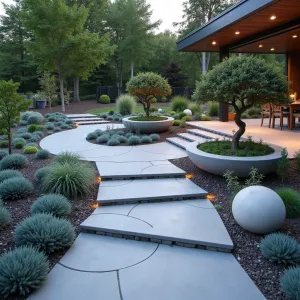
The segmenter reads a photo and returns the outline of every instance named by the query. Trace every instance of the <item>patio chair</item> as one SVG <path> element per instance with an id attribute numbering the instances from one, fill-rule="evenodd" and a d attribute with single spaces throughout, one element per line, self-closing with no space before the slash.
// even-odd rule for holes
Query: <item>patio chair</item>
<path id="1" fill-rule="evenodd" d="M 262 118 L 261 122 L 261 126 L 263 126 L 264 118 L 267 117 L 269 118 L 269 129 L 271 126 L 271 121 L 272 113 L 271 104 L 269 103 L 262 105 L 261 110 L 261 118 Z"/>
<path id="2" fill-rule="evenodd" d="M 272 118 L 272 128 L 275 128 L 275 118 L 280 118 L 280 128 L 282 131 L 283 127 L 283 118 L 287 118 L 288 123 L 288 127 L 290 127 L 290 116 L 289 111 L 285 111 L 283 106 L 279 106 L 277 105 L 271 104 Z"/>
<path id="3" fill-rule="evenodd" d="M 291 130 L 295 128 L 295 120 L 297 117 L 299 122 L 300 120 L 300 111 L 298 110 L 293 110 L 292 119 L 290 121 L 290 128 Z"/>

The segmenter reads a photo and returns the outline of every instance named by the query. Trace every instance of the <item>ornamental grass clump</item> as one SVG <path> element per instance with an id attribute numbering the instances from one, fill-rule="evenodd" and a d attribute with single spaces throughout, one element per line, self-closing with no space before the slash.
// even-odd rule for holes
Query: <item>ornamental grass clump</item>
<path id="1" fill-rule="evenodd" d="M 96 174 L 95 170 L 91 164 L 86 162 L 82 162 L 70 161 L 71 162 L 57 163 L 57 162 L 51 165 L 49 170 L 43 178 L 42 181 L 42 190 L 47 193 L 51 193 L 60 194 L 70 199 L 81 197 L 87 194 L 91 190 L 96 178 Z"/>
<path id="2" fill-rule="evenodd" d="M 108 146 L 116 146 L 120 145 L 120 140 L 115 138 L 111 138 L 107 143 Z"/>
<path id="3" fill-rule="evenodd" d="M 8 210 L 4 207 L 0 205 L 0 229 L 1 229 L 10 224 L 11 220 L 11 216 Z"/>
<path id="4" fill-rule="evenodd" d="M 176 112 L 183 112 L 184 110 L 188 108 L 188 101 L 185 97 L 181 96 L 176 96 L 172 98 L 172 102 L 171 104 L 172 106 L 172 110 Z"/>
<path id="5" fill-rule="evenodd" d="M 279 233 L 268 234 L 261 242 L 260 245 L 260 249 L 264 257 L 269 260 L 273 262 L 285 264 L 296 264 L 300 262 L 300 246 L 295 239 L 285 234 Z"/>
<path id="6" fill-rule="evenodd" d="M 49 173 L 50 169 L 50 167 L 44 167 L 39 169 L 35 172 L 34 176 L 37 182 L 40 183 L 41 183 L 43 179 L 46 175 L 47 174 Z"/>
<path id="7" fill-rule="evenodd" d="M 65 151 L 55 157 L 53 161 L 56 163 L 62 164 L 65 163 L 75 163 L 80 162 L 81 156 L 75 152 Z"/>
<path id="8" fill-rule="evenodd" d="M 15 177 L 13 178 L 7 179 L 3 181 L 0 185 L 0 196 L 4 201 L 13 200 L 11 201 L 16 200 L 28 197 L 29 195 L 33 193 L 34 189 L 32 183 L 28 180 L 22 177 Z"/>
<path id="9" fill-rule="evenodd" d="M 141 140 L 139 136 L 134 135 L 128 138 L 128 144 L 131 145 L 137 145 L 141 143 Z"/>
<path id="10" fill-rule="evenodd" d="M 120 114 L 124 116 L 132 114 L 134 112 L 136 105 L 136 101 L 134 97 L 127 94 L 119 96 L 116 102 L 117 106 L 117 110 L 118 110 Z"/>
<path id="11" fill-rule="evenodd" d="M 281 276 L 280 281 L 281 291 L 284 293 L 291 299 L 299 300 L 300 298 L 300 268 L 298 267 L 292 267 L 285 271 L 283 275 Z"/>
<path id="12" fill-rule="evenodd" d="M 7 169 L 9 170 L 4 170 L 0 171 L 0 183 L 1 183 L 7 179 L 18 177 L 23 177 L 23 176 L 19 171 L 15 170 Z"/>
<path id="13" fill-rule="evenodd" d="M 27 132 L 20 134 L 20 137 L 26 140 L 27 140 L 31 139 L 32 135 L 31 133 Z"/>
<path id="14" fill-rule="evenodd" d="M 24 149 L 24 154 L 35 154 L 38 150 L 39 149 L 35 146 L 26 146 Z"/>
<path id="15" fill-rule="evenodd" d="M 16 148 L 16 144 L 21 143 L 22 143 L 23 147 L 26 143 L 26 140 L 23 138 L 18 137 L 13 139 L 12 140 L 12 144 L 14 148 Z"/>
<path id="16" fill-rule="evenodd" d="M 152 140 L 150 136 L 142 136 L 141 139 L 141 143 L 145 144 L 149 144 L 153 141 Z"/>
<path id="17" fill-rule="evenodd" d="M 1 160 L 0 165 L 0 170 L 11 169 L 21 169 L 25 167 L 28 163 L 28 160 L 24 155 L 20 154 L 12 154 L 10 155 L 5 157 Z"/>
<path id="18" fill-rule="evenodd" d="M 0 150 L 0 160 L 1 160 L 5 157 L 9 155 L 9 152 L 6 150 Z"/>
<path id="19" fill-rule="evenodd" d="M 124 136 L 120 136 L 119 140 L 120 142 L 120 143 L 124 144 L 128 142 L 128 139 Z"/>
<path id="20" fill-rule="evenodd" d="M 45 128 L 48 130 L 54 130 L 55 126 L 54 123 L 50 122 L 48 122 L 45 124 Z"/>
<path id="21" fill-rule="evenodd" d="M 300 217 L 300 193 L 290 188 L 282 188 L 275 191 L 280 196 L 284 203 L 286 208 L 286 214 L 287 218 L 296 218 Z"/>
<path id="22" fill-rule="evenodd" d="M 44 282 L 50 269 L 50 267 L 46 256 L 33 247 L 25 247 L 20 247 L 2 254 L 0 258 L 0 296 L 7 297 L 11 296 L 11 299 L 16 299 L 17 296 L 25 296 L 29 294 L 40 287 Z"/>
<path id="23" fill-rule="evenodd" d="M 41 113 L 36 112 L 32 112 L 28 118 L 27 121 L 28 126 L 30 124 L 41 124 L 43 122 L 44 118 Z"/>
<path id="24" fill-rule="evenodd" d="M 49 194 L 40 197 L 32 204 L 31 209 L 31 214 L 48 213 L 58 218 L 65 217 L 71 213 L 71 204 L 69 200 L 65 197 L 63 195 L 53 194 Z"/>
<path id="25" fill-rule="evenodd" d="M 100 136 L 99 136 L 96 141 L 98 144 L 103 144 L 108 142 L 110 138 L 110 135 L 109 134 L 105 134 Z"/>
<path id="26" fill-rule="evenodd" d="M 39 149 L 36 153 L 35 158 L 38 159 L 48 159 L 50 156 L 50 152 L 48 150 L 44 149 Z"/>
<path id="27" fill-rule="evenodd" d="M 75 231 L 71 223 L 63 219 L 57 218 L 49 214 L 37 214 L 27 218 L 21 223 L 17 227 L 14 233 L 14 240 L 17 246 L 31 246 L 36 248 L 41 251 L 48 253 L 52 253 L 69 247 L 71 246 L 75 238 Z"/>
<path id="28" fill-rule="evenodd" d="M 160 139 L 160 135 L 158 134 L 154 134 L 156 133 L 152 134 L 151 133 L 150 137 L 152 140 L 153 141 L 158 141 Z"/>
<path id="29" fill-rule="evenodd" d="M 95 132 L 91 132 L 93 133 L 89 133 L 86 138 L 87 141 L 96 140 L 98 136 Z"/>

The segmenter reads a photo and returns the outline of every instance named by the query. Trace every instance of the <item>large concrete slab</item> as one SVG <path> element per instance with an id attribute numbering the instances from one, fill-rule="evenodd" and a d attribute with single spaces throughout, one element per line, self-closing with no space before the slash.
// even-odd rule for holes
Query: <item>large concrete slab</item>
<path id="1" fill-rule="evenodd" d="M 96 209 L 94 213 L 81 224 L 82 229 L 99 232 L 119 234 L 124 238 L 131 236 L 166 241 L 170 241 L 174 243 L 180 243 L 189 244 L 189 246 L 200 246 L 217 248 L 221 251 L 224 249 L 232 250 L 233 246 L 231 239 L 219 215 L 210 202 L 204 198 L 200 200 L 191 200 L 174 202 L 152 203 L 140 204 L 135 206 L 131 205 L 122 205 L 122 210 L 118 209 L 121 206 L 100 207 Z"/>
<path id="2" fill-rule="evenodd" d="M 26 299 L 31 300 L 84 300 L 82 299 L 91 300 L 97 300 L 101 299 L 110 300 L 121 300 L 120 295 L 117 274 L 117 272 L 98 273 L 84 272 L 80 272 L 69 269 L 57 264 L 49 274 L 45 283 L 42 287 Z M 89 256 L 88 252 L 86 255 Z"/>
<path id="3" fill-rule="evenodd" d="M 217 252 L 160 245 L 154 255 L 142 263 L 130 268 L 121 270 L 120 273 L 120 283 L 122 295 L 124 300 L 170 300 L 201 300 L 263 300 L 265 298 L 231 254 L 221 253 Z"/>
<path id="4" fill-rule="evenodd" d="M 155 252 L 157 245 L 153 243 L 135 243 L 137 241 L 116 239 L 111 237 L 106 236 L 100 237 L 99 235 L 91 234 L 81 233 L 72 246 L 59 262 L 63 266 L 79 271 L 86 272 L 107 272 L 114 271 L 135 265 L 145 260 Z"/>
<path id="5" fill-rule="evenodd" d="M 167 138 L 166 141 L 180 148 L 185 150 L 187 145 L 191 144 L 189 143 L 191 142 L 184 139 L 177 137 L 173 137 L 171 138 Z"/>
<path id="6" fill-rule="evenodd" d="M 116 179 L 137 178 L 170 177 L 176 177 L 183 176 L 187 173 L 169 162 L 166 161 L 154 166 L 151 162 L 116 162 L 118 163 L 110 162 L 96 162 L 97 167 L 99 171 L 100 176 L 104 179 Z"/>
<path id="7" fill-rule="evenodd" d="M 144 179 L 128 181 L 130 180 L 111 180 L 109 186 L 100 185 L 98 193 L 97 202 L 104 204 L 116 203 L 148 201 L 167 200 L 178 200 L 192 198 L 203 198 L 207 193 L 206 191 L 196 185 L 188 179 L 178 180 L 175 178 L 163 178 L 159 179 Z"/>

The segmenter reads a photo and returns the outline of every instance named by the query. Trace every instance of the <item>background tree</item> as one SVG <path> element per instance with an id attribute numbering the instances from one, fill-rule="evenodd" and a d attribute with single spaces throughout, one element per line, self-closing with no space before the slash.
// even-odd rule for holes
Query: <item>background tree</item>
<path id="1" fill-rule="evenodd" d="M 127 84 L 127 91 L 132 95 L 137 97 L 139 103 L 143 104 L 147 119 L 150 115 L 150 109 L 153 97 L 154 98 L 166 97 L 171 95 L 171 88 L 167 80 L 158 74 L 153 73 L 149 72 L 147 73 L 141 73 L 131 79 Z"/>
<path id="2" fill-rule="evenodd" d="M 177 64 L 173 63 L 172 63 L 166 68 L 165 73 L 165 77 L 168 81 L 171 86 L 174 87 L 183 87 L 184 85 L 185 75 L 183 75 L 180 68 Z"/>
<path id="3" fill-rule="evenodd" d="M 255 105 L 261 105 L 267 103 L 285 104 L 289 102 L 288 95 L 288 83 L 286 77 L 278 67 L 266 63 L 263 59 L 252 56 L 244 56 L 240 57 L 234 56 L 217 65 L 209 72 L 197 86 L 196 90 L 193 96 L 194 99 L 200 102 L 204 102 L 213 101 L 226 103 L 232 106 L 236 113 L 235 118 L 235 122 L 239 129 L 234 135 L 232 141 L 232 150 L 237 150 L 239 146 L 240 137 L 245 133 L 246 125 L 241 119 L 243 113 L 248 109 Z"/>
<path id="4" fill-rule="evenodd" d="M 42 89 L 42 93 L 44 94 L 49 105 L 50 111 L 52 111 L 52 102 L 53 98 L 55 98 L 58 89 L 57 78 L 56 76 L 51 74 L 52 73 L 45 71 L 39 79 L 39 83 Z"/>
<path id="5" fill-rule="evenodd" d="M 64 0 L 51 0 L 47 1 L 41 0 L 23 0 L 23 7 L 24 11 L 23 16 L 25 26 L 34 33 L 34 39 L 28 43 L 28 47 L 33 56 L 37 59 L 40 69 L 57 72 L 60 84 L 60 95 L 63 113 L 65 111 L 64 96 L 64 80 L 70 72 L 69 60 L 68 58 L 72 50 L 73 45 L 78 42 L 78 36 L 83 30 L 85 22 L 87 18 L 88 10 L 82 7 L 78 7 L 76 4 L 70 7 L 66 4 Z"/>
<path id="6" fill-rule="evenodd" d="M 24 93 L 32 88 L 36 89 L 36 71 L 37 67 L 32 57 L 25 48 L 25 41 L 31 39 L 31 35 L 23 26 L 21 18 L 21 11 L 20 0 L 15 0 L 13 5 L 3 4 L 5 11 L 5 15 L 0 16 L 0 78 L 5 80 L 12 79 L 17 82 L 21 82 L 20 88 L 20 92 Z"/>
<path id="7" fill-rule="evenodd" d="M 11 138 L 11 129 L 13 125 L 19 122 L 20 118 L 20 114 L 28 109 L 31 104 L 31 100 L 24 100 L 24 96 L 18 95 L 17 91 L 19 87 L 19 83 L 13 83 L 13 80 L 7 81 L 1 80 L 0 83 L 0 128 L 8 135 L 9 151 L 10 155 L 12 151 Z"/>

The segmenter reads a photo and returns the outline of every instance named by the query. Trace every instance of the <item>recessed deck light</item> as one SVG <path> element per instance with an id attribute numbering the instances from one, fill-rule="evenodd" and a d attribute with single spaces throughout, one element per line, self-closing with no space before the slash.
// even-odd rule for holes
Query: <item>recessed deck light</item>
<path id="1" fill-rule="evenodd" d="M 214 41 L 213 40 L 212 45 L 216 45 L 217 43 L 218 42 Z"/>
<path id="2" fill-rule="evenodd" d="M 298 36 L 297 35 L 293 35 L 293 38 L 297 38 Z"/>
<path id="3" fill-rule="evenodd" d="M 236 31 L 235 34 L 238 35 L 240 34 L 240 31 Z"/>
<path id="4" fill-rule="evenodd" d="M 264 46 L 261 44 L 260 43 L 259 48 L 262 48 Z"/>
<path id="5" fill-rule="evenodd" d="M 274 15 L 273 14 L 270 18 L 270 20 L 275 20 L 277 17 Z"/>

